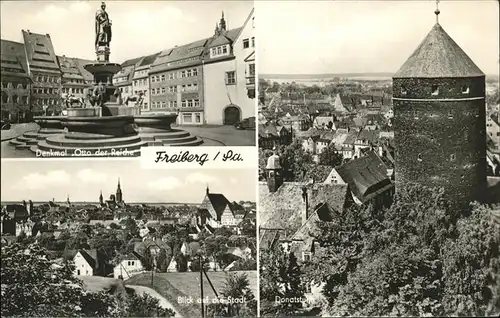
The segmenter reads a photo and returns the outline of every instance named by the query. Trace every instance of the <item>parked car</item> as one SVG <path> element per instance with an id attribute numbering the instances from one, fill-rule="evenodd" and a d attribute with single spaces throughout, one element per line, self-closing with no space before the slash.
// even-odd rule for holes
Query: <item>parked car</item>
<path id="1" fill-rule="evenodd" d="M 11 128 L 11 124 L 10 122 L 6 120 L 2 120 L 1 123 L 1 130 L 9 130 Z"/>
<path id="2" fill-rule="evenodd" d="M 255 117 L 248 117 L 250 118 L 246 118 L 239 122 L 235 124 L 235 128 L 238 129 L 255 129 Z"/>

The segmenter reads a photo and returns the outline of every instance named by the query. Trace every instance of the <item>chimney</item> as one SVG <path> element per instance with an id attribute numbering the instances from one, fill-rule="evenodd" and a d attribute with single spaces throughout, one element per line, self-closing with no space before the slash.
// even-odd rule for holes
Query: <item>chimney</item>
<path id="1" fill-rule="evenodd" d="M 305 207 L 304 211 L 302 215 L 302 225 L 304 225 L 307 221 L 309 217 L 309 208 L 308 203 L 309 205 L 308 198 L 307 187 L 303 186 L 305 187 L 302 187 L 302 197 L 304 201 L 305 205 Z"/>

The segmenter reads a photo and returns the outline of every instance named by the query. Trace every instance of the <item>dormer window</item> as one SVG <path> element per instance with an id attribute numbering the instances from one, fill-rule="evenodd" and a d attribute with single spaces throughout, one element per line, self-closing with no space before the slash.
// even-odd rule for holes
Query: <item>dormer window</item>
<path id="1" fill-rule="evenodd" d="M 309 252 L 303 252 L 303 261 L 306 262 L 307 262 L 311 260 L 311 253 Z"/>
<path id="2" fill-rule="evenodd" d="M 453 112 L 450 110 L 448 113 L 448 117 L 449 119 L 453 119 Z"/>
<path id="3" fill-rule="evenodd" d="M 422 160 L 422 154 L 419 153 L 417 156 L 417 159 L 420 163 Z"/>
<path id="4" fill-rule="evenodd" d="M 407 90 L 406 86 L 401 86 L 401 95 L 405 96 L 406 94 L 407 96 Z"/>
<path id="5" fill-rule="evenodd" d="M 431 88 L 431 95 L 434 96 L 438 96 L 439 94 L 439 86 L 437 85 L 432 85 Z"/>
<path id="6" fill-rule="evenodd" d="M 250 43 L 248 37 L 247 39 L 243 39 L 243 49 L 249 48 L 250 47 Z"/>
<path id="7" fill-rule="evenodd" d="M 451 154 L 450 157 L 450 161 L 455 161 L 456 157 L 456 155 L 455 154 Z"/>
<path id="8" fill-rule="evenodd" d="M 464 86 L 461 87 L 461 90 L 462 94 L 469 94 L 469 86 L 464 85 Z"/>
<path id="9" fill-rule="evenodd" d="M 217 47 L 211 48 L 210 53 L 210 57 L 212 58 L 221 56 L 225 56 L 229 55 L 229 46 L 227 43 L 226 45 L 222 45 Z"/>

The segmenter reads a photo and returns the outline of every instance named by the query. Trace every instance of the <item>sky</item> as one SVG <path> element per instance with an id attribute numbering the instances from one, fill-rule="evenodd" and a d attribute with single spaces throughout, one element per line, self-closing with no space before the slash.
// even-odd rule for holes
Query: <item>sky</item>
<path id="1" fill-rule="evenodd" d="M 264 74 L 370 73 L 383 72 L 396 72 L 413 52 L 431 29 L 436 21 L 435 11 L 436 5 L 435 1 L 256 1 L 255 8 L 258 19 L 256 25 L 258 52 L 258 72 Z M 494 0 L 485 1 L 475 0 L 473 1 L 441 1 L 439 5 L 440 13 L 439 22 L 444 29 L 471 58 L 483 72 L 489 75 L 499 75 L 499 2 Z"/>
<path id="2" fill-rule="evenodd" d="M 231 201 L 256 201 L 256 194 L 257 178 L 255 169 L 232 169 L 230 174 L 227 170 L 203 169 L 182 169 L 146 170 L 140 168 L 140 160 L 121 159 L 89 160 L 72 159 L 63 161 L 47 159 L 41 160 L 1 160 L 1 201 L 20 201 L 24 200 L 47 201 L 54 199 L 58 201 L 65 201 L 68 194 L 72 202 L 85 201 L 97 202 L 102 188 L 104 199 L 116 191 L 117 181 L 119 177 L 125 202 L 173 203 L 201 203 L 205 195 L 207 184 L 211 192 L 224 194 Z"/>
<path id="3" fill-rule="evenodd" d="M 223 10 L 228 29 L 241 27 L 252 10 L 253 1 L 108 1 L 106 9 L 112 22 L 112 39 L 110 47 L 111 52 L 110 60 L 119 63 L 129 59 L 151 54 L 213 36 L 216 22 L 220 20 Z M 101 1 L 2 1 L 0 3 L 1 21 L 1 39 L 22 42 L 22 29 L 41 34 L 50 34 L 56 54 L 95 60 L 94 44 L 95 34 L 94 24 L 95 13 L 100 7 Z"/>

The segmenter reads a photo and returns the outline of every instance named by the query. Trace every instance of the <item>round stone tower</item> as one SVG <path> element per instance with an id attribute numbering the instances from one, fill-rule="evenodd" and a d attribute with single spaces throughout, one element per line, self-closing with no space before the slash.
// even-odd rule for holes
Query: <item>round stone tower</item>
<path id="1" fill-rule="evenodd" d="M 464 207 L 472 201 L 482 201 L 486 190 L 486 168 L 485 75 L 443 29 L 437 20 L 436 24 L 410 57 L 393 77 L 393 97 L 396 156 L 395 161 L 396 183 L 397 189 L 409 183 L 416 183 L 427 186 L 444 188 L 446 197 L 450 202 Z M 436 18 L 440 10 L 436 10 Z"/>

